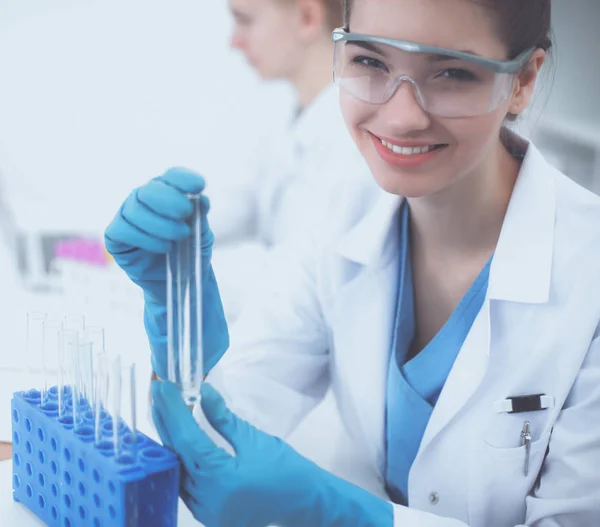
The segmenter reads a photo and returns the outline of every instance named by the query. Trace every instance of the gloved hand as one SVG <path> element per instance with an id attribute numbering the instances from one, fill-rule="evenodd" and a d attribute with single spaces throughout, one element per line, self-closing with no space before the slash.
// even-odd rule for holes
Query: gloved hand
<path id="1" fill-rule="evenodd" d="M 174 242 L 191 235 L 191 231 L 185 220 L 192 214 L 192 207 L 185 193 L 200 193 L 204 188 L 204 181 L 202 177 L 186 169 L 174 168 L 132 192 L 121 207 L 105 233 L 105 244 L 108 251 L 133 282 L 140 286 L 144 293 L 144 322 L 152 351 L 152 364 L 157 376 L 167 379 L 166 253 L 170 251 Z M 209 207 L 208 199 L 202 195 L 202 223 L 201 242 L 202 272 L 203 340 L 204 368 L 206 374 L 216 364 L 229 346 L 228 330 L 216 279 L 210 262 L 214 237 L 209 227 L 206 215 Z"/>
<path id="2" fill-rule="evenodd" d="M 176 386 L 171 383 L 154 381 L 152 387 L 154 402 L 152 410 L 155 424 L 164 444 L 177 453 L 183 465 L 181 496 L 197 520 L 207 527 L 264 527 L 270 525 L 289 527 L 351 526 L 356 527 L 391 527 L 393 523 L 393 509 L 391 504 L 327 472 L 299 454 L 281 439 L 263 433 L 229 411 L 220 395 L 206 382 L 201 389 L 201 407 L 211 426 L 231 444 L 236 454 L 235 458 L 217 447 L 198 426 L 182 399 Z"/>

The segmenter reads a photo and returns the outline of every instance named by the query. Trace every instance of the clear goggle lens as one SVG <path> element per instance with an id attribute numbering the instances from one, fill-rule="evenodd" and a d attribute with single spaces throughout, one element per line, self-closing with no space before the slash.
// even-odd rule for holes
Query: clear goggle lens
<path id="1" fill-rule="evenodd" d="M 407 82 L 413 87 L 416 100 L 423 109 L 430 114 L 442 117 L 465 117 L 481 115 L 492 111 L 499 107 L 510 95 L 515 77 L 515 73 L 498 73 L 482 65 L 476 64 L 441 53 L 431 53 L 407 51 L 383 44 L 349 40 L 335 42 L 334 61 L 334 79 L 336 84 L 353 96 L 368 103 L 383 104 L 391 98 L 402 83 Z"/>

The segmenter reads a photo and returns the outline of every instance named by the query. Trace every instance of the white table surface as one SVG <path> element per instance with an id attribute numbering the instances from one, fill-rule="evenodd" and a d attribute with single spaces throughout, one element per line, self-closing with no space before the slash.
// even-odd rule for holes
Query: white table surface
<path id="1" fill-rule="evenodd" d="M 12 495 L 12 461 L 0 462 L 0 523 L 4 526 L 34 527 L 46 525 L 26 507 L 19 503 L 14 502 Z M 196 521 L 180 499 L 178 510 L 178 526 L 183 527 L 201 527 L 200 523 Z"/>

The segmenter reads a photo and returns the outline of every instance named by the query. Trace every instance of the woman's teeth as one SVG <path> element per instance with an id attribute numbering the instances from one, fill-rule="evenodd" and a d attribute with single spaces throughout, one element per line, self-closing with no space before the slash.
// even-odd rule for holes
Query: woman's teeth
<path id="1" fill-rule="evenodd" d="M 388 143 L 380 139 L 381 143 L 387 148 L 395 153 L 405 155 L 412 155 L 423 154 L 435 149 L 440 145 L 432 145 L 420 147 L 402 147 Z"/>

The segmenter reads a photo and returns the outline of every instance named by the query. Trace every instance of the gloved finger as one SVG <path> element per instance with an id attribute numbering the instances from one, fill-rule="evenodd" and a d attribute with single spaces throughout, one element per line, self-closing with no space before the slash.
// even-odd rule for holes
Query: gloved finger
<path id="1" fill-rule="evenodd" d="M 185 474 L 180 483 L 180 493 L 183 495 L 187 495 L 194 504 L 196 506 L 200 505 L 198 498 L 202 490 L 200 482 L 193 479 L 189 474 Z"/>
<path id="2" fill-rule="evenodd" d="M 155 409 L 152 405 L 151 411 L 155 427 L 162 441 L 163 445 L 173 450 L 172 442 L 169 435 L 168 431 L 165 426 L 159 413 Z"/>
<path id="3" fill-rule="evenodd" d="M 174 241 L 181 240 L 191 235 L 191 231 L 187 224 L 181 220 L 178 221 L 157 213 L 138 200 L 136 199 L 128 199 L 123 205 L 121 214 L 129 223 L 144 232 L 152 236 L 165 240 Z M 143 192 L 140 188 L 139 193 Z"/>
<path id="4" fill-rule="evenodd" d="M 172 382 L 152 381 L 152 391 L 154 404 L 153 408 L 161 419 L 170 439 L 172 447 L 179 455 L 190 473 L 198 470 L 202 467 L 225 462 L 231 458 L 221 448 L 217 447 L 195 421 L 191 412 L 184 402 L 178 389 Z"/>
<path id="5" fill-rule="evenodd" d="M 189 169 L 181 167 L 172 167 L 164 174 L 154 179 L 156 180 L 163 181 L 183 193 L 198 193 L 203 191 L 205 187 L 205 181 L 203 177 Z"/>
<path id="6" fill-rule="evenodd" d="M 203 383 L 201 390 L 201 406 L 204 413 L 211 426 L 231 444 L 236 454 L 245 446 L 247 446 L 247 441 L 254 427 L 238 417 L 228 409 L 224 400 L 220 394 L 208 383 Z"/>
<path id="7" fill-rule="evenodd" d="M 105 245 L 108 252 L 113 255 L 117 255 L 123 252 L 130 252 L 132 248 L 137 249 L 142 249 L 152 253 L 163 254 L 169 252 L 171 248 L 171 242 L 166 241 L 152 236 L 132 225 L 119 212 L 117 216 L 106 229 L 105 234 Z"/>
<path id="8" fill-rule="evenodd" d="M 204 524 L 202 513 L 203 509 L 201 504 L 198 502 L 194 496 L 190 494 L 182 488 L 180 488 L 180 496 L 186 506 L 190 511 L 196 520 Z"/>
<path id="9" fill-rule="evenodd" d="M 170 185 L 158 179 L 154 179 L 138 189 L 128 199 L 134 199 L 139 202 L 158 215 L 167 218 L 174 220 L 183 220 L 191 215 L 193 209 L 189 199 L 186 195 Z"/>

